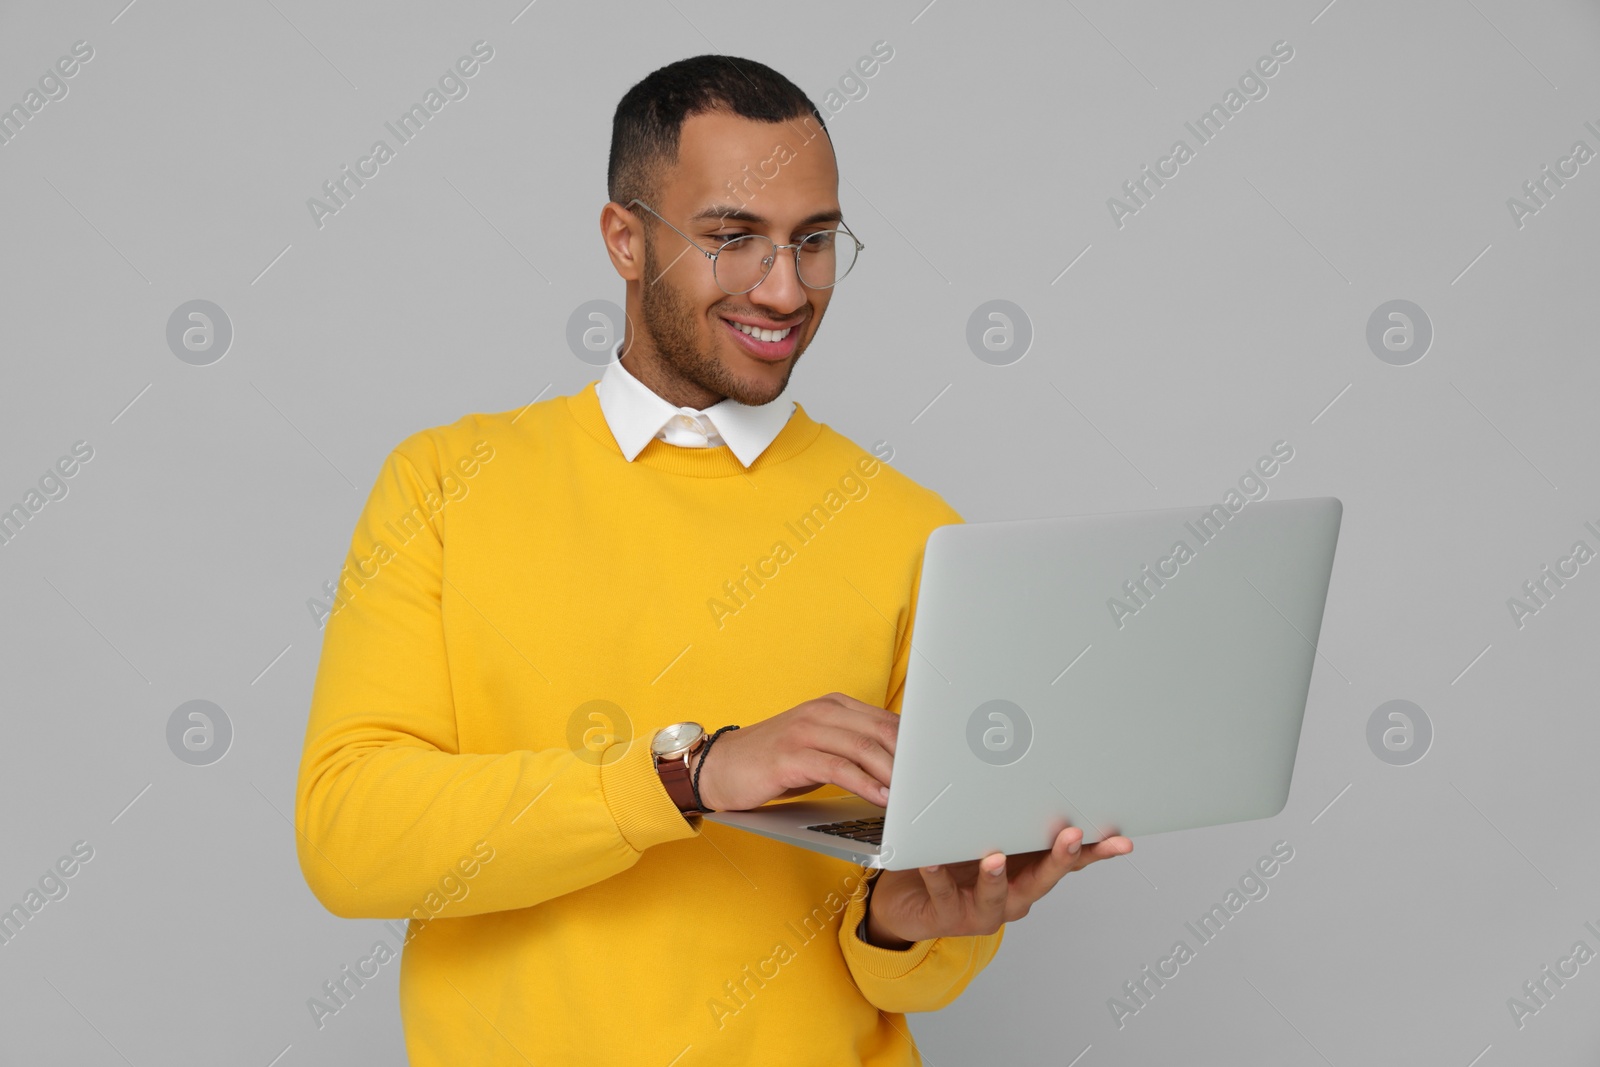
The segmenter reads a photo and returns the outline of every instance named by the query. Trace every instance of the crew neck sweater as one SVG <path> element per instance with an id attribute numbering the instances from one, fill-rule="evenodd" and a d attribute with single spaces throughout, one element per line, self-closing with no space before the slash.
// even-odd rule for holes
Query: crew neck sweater
<path id="1" fill-rule="evenodd" d="M 868 886 L 862 866 L 679 813 L 652 766 L 650 737 L 670 722 L 749 725 L 832 691 L 900 712 L 924 541 L 934 527 L 963 520 L 945 501 L 796 407 L 783 428 L 748 468 L 725 446 L 687 449 L 651 439 L 630 463 L 613 438 L 591 383 L 577 393 L 416 432 L 389 452 L 358 519 L 325 628 L 296 790 L 297 857 L 315 897 L 338 917 L 404 919 L 307 1007 L 322 1028 L 395 956 L 407 1052 L 413 1066 L 598 1064 L 906 1067 L 921 1062 L 902 1015 L 946 1007 L 993 958 L 1005 934 L 935 938 L 891 951 L 858 938 Z M 850 795 L 828 784 L 807 798 Z"/>

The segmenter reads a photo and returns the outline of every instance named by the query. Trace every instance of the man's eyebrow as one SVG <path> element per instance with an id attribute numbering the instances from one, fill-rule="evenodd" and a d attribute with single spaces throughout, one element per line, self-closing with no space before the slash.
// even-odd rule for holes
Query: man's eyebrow
<path id="1" fill-rule="evenodd" d="M 689 222 L 698 222 L 708 220 L 717 220 L 724 223 L 731 221 L 743 222 L 755 225 L 765 225 L 768 221 L 765 217 L 740 207 L 729 205 L 710 205 L 689 217 Z M 814 213 L 796 223 L 796 230 L 823 222 L 842 222 L 842 212 L 838 210 L 825 210 Z"/>

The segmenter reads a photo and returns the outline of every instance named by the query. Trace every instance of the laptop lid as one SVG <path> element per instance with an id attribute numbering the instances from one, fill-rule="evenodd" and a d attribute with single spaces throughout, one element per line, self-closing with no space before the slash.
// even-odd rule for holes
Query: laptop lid
<path id="1" fill-rule="evenodd" d="M 1044 848 L 1066 824 L 1083 827 L 1086 842 L 1269 817 L 1286 804 L 1342 512 L 1337 498 L 1247 501 L 1239 510 L 1190 508 L 949 525 L 933 530 L 925 547 L 893 781 L 882 837 L 887 867 L 899 869 Z"/>

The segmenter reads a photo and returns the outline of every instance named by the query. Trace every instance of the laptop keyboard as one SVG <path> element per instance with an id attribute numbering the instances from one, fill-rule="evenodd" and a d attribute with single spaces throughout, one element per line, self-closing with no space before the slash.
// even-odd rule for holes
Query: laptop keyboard
<path id="1" fill-rule="evenodd" d="M 875 845 L 880 845 L 884 822 L 884 816 L 807 826 L 806 829 Z"/>

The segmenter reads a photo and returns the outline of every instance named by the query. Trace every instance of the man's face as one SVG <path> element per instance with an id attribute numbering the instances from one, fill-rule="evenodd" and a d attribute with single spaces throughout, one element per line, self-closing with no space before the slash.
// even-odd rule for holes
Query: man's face
<path id="1" fill-rule="evenodd" d="M 628 288 L 638 291 L 638 308 L 631 309 L 640 333 L 624 351 L 623 364 L 658 392 L 679 405 L 703 408 L 726 396 L 748 405 L 765 405 L 780 396 L 799 357 L 817 331 L 833 290 L 808 288 L 798 279 L 793 249 L 780 252 L 765 279 L 751 292 L 731 296 L 717 284 L 710 261 L 637 204 L 633 209 L 647 233 L 642 276 Z M 690 116 L 682 126 L 679 157 L 651 206 L 708 252 L 738 234 L 763 234 L 779 245 L 838 225 L 837 171 L 829 139 L 810 125 L 758 122 L 721 111 Z M 777 342 L 762 342 L 739 330 L 733 322 L 789 333 Z"/>

